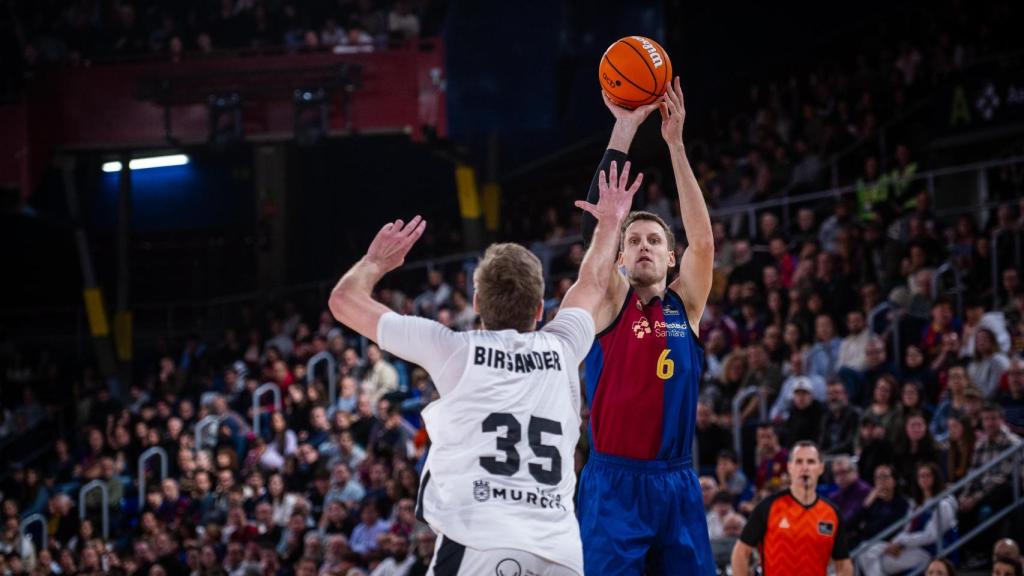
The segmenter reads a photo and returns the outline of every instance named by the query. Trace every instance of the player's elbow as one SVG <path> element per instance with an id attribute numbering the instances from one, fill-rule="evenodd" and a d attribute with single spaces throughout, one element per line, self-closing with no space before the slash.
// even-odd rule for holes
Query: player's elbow
<path id="1" fill-rule="evenodd" d="M 693 235 L 687 234 L 688 249 L 693 250 L 699 253 L 713 256 L 714 250 L 714 241 L 712 231 L 709 229 L 700 233 L 692 234 Z"/>
<path id="2" fill-rule="evenodd" d="M 331 292 L 328 302 L 328 307 L 334 318 L 343 324 L 348 324 L 348 311 L 352 309 L 353 304 L 351 287 L 346 285 L 344 278 Z"/>

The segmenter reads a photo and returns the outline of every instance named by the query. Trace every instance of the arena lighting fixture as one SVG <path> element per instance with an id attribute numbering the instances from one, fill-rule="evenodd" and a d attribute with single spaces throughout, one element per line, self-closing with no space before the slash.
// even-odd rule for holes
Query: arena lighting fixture
<path id="1" fill-rule="evenodd" d="M 173 155 L 157 156 L 153 157 L 132 159 L 129 163 L 130 170 L 138 170 L 185 165 L 189 163 L 188 155 L 180 154 Z M 116 161 L 102 163 L 102 171 L 106 173 L 111 173 L 120 172 L 122 168 L 121 162 Z"/>

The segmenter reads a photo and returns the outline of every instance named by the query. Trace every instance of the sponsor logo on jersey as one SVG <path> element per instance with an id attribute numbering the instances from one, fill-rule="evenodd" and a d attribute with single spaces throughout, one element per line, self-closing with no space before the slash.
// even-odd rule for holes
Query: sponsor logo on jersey
<path id="1" fill-rule="evenodd" d="M 522 576 L 522 567 L 515 559 L 507 558 L 500 561 L 497 565 L 495 571 L 496 576 Z"/>
<path id="2" fill-rule="evenodd" d="M 665 304 L 663 307 L 663 314 L 666 316 L 679 316 L 679 311 L 675 308 L 669 304 Z"/>
<path id="3" fill-rule="evenodd" d="M 476 501 L 480 502 L 484 502 L 490 499 L 490 488 L 489 483 L 485 480 L 478 480 L 474 482 L 473 491 L 473 495 Z"/>
<path id="4" fill-rule="evenodd" d="M 823 521 L 818 523 L 818 529 L 819 533 L 825 536 L 833 536 L 834 532 L 834 525 L 830 522 Z"/>
<path id="5" fill-rule="evenodd" d="M 473 495 L 475 500 L 482 503 L 491 500 L 498 500 L 509 503 L 544 509 L 557 509 L 563 511 L 568 511 L 562 503 L 562 495 L 554 493 L 554 488 L 547 488 L 535 487 L 533 491 L 496 486 L 491 486 L 490 481 L 476 480 L 473 487 Z"/>
<path id="6" fill-rule="evenodd" d="M 643 339 L 645 335 L 651 333 L 651 328 L 649 323 L 646 318 L 642 318 L 632 323 L 632 329 L 638 340 L 639 339 Z"/>
<path id="7" fill-rule="evenodd" d="M 476 346 L 474 350 L 474 365 L 504 370 L 517 373 L 529 373 L 539 370 L 562 370 L 562 364 L 559 352 L 555 351 L 550 351 L 522 353 L 514 353 L 483 346 Z"/>
<path id="8" fill-rule="evenodd" d="M 662 338 L 670 336 L 673 337 L 685 338 L 687 334 L 687 326 L 686 322 L 667 322 L 655 321 L 654 331 L 656 337 Z"/>
<path id="9" fill-rule="evenodd" d="M 788 518 L 784 517 L 780 522 L 778 527 L 782 529 L 786 529 L 790 528 L 790 523 L 788 522 Z"/>

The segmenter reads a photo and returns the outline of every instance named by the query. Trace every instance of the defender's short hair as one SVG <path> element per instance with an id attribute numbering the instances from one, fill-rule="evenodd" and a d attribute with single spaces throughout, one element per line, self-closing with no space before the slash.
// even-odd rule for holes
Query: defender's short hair
<path id="1" fill-rule="evenodd" d="M 540 259 L 524 247 L 513 243 L 497 243 L 488 247 L 473 276 L 478 309 L 483 325 L 490 330 L 512 329 L 523 332 L 535 329 L 538 309 L 543 300 L 544 283 Z"/>

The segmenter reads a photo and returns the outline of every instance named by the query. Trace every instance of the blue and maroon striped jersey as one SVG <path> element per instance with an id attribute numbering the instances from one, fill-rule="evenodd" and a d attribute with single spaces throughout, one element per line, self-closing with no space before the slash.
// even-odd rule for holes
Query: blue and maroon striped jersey
<path id="1" fill-rule="evenodd" d="M 590 434 L 593 449 L 602 454 L 645 460 L 664 460 L 691 457 L 700 377 L 704 359 L 702 346 L 690 327 L 681 298 L 669 289 L 664 300 L 656 297 L 645 305 L 631 287 L 618 316 L 608 328 L 598 334 L 584 364 L 585 389 L 590 409 Z"/>

